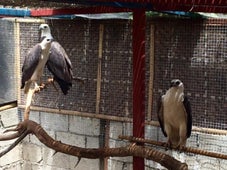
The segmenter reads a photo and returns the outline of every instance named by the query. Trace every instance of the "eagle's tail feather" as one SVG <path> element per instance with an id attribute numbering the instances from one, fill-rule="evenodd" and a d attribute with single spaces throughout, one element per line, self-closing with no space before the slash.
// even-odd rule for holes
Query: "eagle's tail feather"
<path id="1" fill-rule="evenodd" d="M 70 89 L 71 86 L 72 88 L 72 83 L 67 82 L 61 79 L 54 77 L 54 80 L 57 81 L 57 82 L 59 85 L 64 95 L 66 95 L 67 94 L 69 89 Z"/>

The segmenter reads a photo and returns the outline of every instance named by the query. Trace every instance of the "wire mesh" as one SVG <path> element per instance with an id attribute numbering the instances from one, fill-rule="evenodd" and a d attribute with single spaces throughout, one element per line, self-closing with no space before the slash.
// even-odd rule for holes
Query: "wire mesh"
<path id="1" fill-rule="evenodd" d="M 67 96 L 62 95 L 60 91 L 58 92 L 53 88 L 47 88 L 48 94 L 44 93 L 37 95 L 34 101 L 34 105 L 53 108 L 58 108 L 72 110 L 95 113 L 96 107 L 96 98 L 97 94 L 96 89 L 97 83 L 97 79 L 99 40 L 99 29 L 100 23 L 93 21 L 63 21 L 59 22 L 52 20 L 49 22 L 54 38 L 62 44 L 70 58 L 73 66 L 73 72 L 75 77 L 80 77 L 84 79 L 84 83 L 75 82 L 70 92 Z M 132 69 L 131 62 L 131 57 L 132 53 L 131 46 L 131 31 L 128 31 L 128 24 L 123 23 L 118 25 L 117 28 L 115 23 L 107 22 L 104 27 L 103 50 L 102 48 L 103 54 L 101 66 L 102 70 L 101 85 L 101 92 L 100 111 L 103 114 L 123 116 L 128 115 L 132 112 L 131 107 L 131 80 L 132 74 L 130 70 Z M 30 31 L 22 26 L 25 24 L 21 24 L 21 32 L 25 32 L 28 34 L 21 36 L 21 50 L 21 56 L 24 57 L 33 45 L 38 42 L 38 26 L 33 24 L 29 24 Z M 36 34 L 33 40 L 29 42 L 27 35 L 32 35 Z M 44 76 L 44 80 L 51 76 L 47 69 Z M 26 23 L 26 24 L 28 28 L 28 23 Z"/>
<path id="2" fill-rule="evenodd" d="M 131 94 L 132 88 L 132 64 L 131 31 L 130 23 L 126 22 L 119 22 L 121 23 L 115 21 L 107 24 L 105 24 L 104 41 L 103 51 L 102 70 L 102 75 L 101 106 L 100 104 L 101 109 L 100 113 L 104 114 L 120 116 L 124 116 L 126 117 L 131 116 L 132 110 L 132 92 Z"/>
<path id="3" fill-rule="evenodd" d="M 154 94 L 155 99 L 162 94 L 168 89 L 170 80 L 176 78 L 178 78 L 182 80 L 185 86 L 185 93 L 189 96 L 192 106 L 193 124 L 195 126 L 223 129 L 227 130 L 226 102 L 226 80 L 225 76 L 226 70 L 225 66 L 226 54 L 226 26 L 226 21 L 215 20 L 191 20 L 187 19 L 181 20 L 179 19 L 154 21 L 155 29 L 155 65 Z M 154 107 L 153 114 L 157 112 L 156 107 Z"/>

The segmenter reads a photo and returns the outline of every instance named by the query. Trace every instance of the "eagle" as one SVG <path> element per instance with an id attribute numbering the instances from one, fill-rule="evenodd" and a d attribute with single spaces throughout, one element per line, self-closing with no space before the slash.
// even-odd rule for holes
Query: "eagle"
<path id="1" fill-rule="evenodd" d="M 72 64 L 67 54 L 64 49 L 57 41 L 53 39 L 50 28 L 48 24 L 41 24 L 39 27 L 40 32 L 41 30 L 41 40 L 45 38 L 45 37 L 50 38 L 52 39 L 49 56 L 48 60 L 46 64 L 48 69 L 53 75 L 53 80 L 57 82 L 59 85 L 64 95 L 65 95 L 69 92 L 68 91 L 72 86 L 73 75 L 72 70 Z"/>
<path id="2" fill-rule="evenodd" d="M 186 146 L 186 140 L 190 137 L 192 128 L 192 120 L 191 107 L 190 102 L 187 96 L 184 95 L 184 86 L 181 80 L 177 79 L 172 79 L 170 87 L 165 94 L 166 95 L 162 95 L 158 103 L 158 120 L 162 131 L 165 137 L 167 137 L 167 147 L 172 148 L 176 148 L 181 149 Z"/>
<path id="3" fill-rule="evenodd" d="M 51 41 L 53 40 L 49 37 L 47 38 L 46 36 L 41 42 L 37 44 L 32 48 L 30 50 L 24 60 L 24 62 L 22 68 L 22 72 L 21 89 L 25 88 L 24 89 L 25 94 L 27 94 L 32 84 L 34 83 L 35 89 L 36 90 L 40 90 L 39 82 L 40 84 L 41 82 L 41 78 L 43 74 L 43 71 L 49 56 L 49 50 L 51 46 Z"/>

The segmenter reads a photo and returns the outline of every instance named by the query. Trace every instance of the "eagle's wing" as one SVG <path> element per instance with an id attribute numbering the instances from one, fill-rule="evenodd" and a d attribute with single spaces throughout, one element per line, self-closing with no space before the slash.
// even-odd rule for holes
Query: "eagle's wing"
<path id="1" fill-rule="evenodd" d="M 36 44 L 29 52 L 27 56 L 25 58 L 22 68 L 22 75 L 21 88 L 23 88 L 25 84 L 25 82 L 29 80 L 33 74 L 37 65 L 38 65 L 39 61 L 42 51 L 41 46 L 38 44 Z"/>
<path id="2" fill-rule="evenodd" d="M 187 138 L 190 137 L 192 128 L 192 120 L 191 107 L 190 102 L 187 96 L 184 96 L 184 99 L 183 104 L 186 112 L 187 122 Z"/>
<path id="3" fill-rule="evenodd" d="M 59 85 L 63 93 L 66 94 L 72 85 L 73 74 L 72 73 L 72 65 L 70 60 L 62 46 L 57 42 L 55 41 L 51 43 L 50 53 L 49 58 L 47 62 L 47 67 L 50 72 L 54 75 L 54 79 Z"/>
<path id="4" fill-rule="evenodd" d="M 164 128 L 164 123 L 163 108 L 162 98 L 163 98 L 161 95 L 157 103 L 158 109 L 158 113 L 157 114 L 159 123 L 162 131 L 165 137 L 167 137 L 167 135 Z"/>

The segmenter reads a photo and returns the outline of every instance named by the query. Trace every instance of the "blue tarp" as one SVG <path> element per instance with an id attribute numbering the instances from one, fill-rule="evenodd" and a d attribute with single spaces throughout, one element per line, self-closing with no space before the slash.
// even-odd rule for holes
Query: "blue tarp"
<path id="1" fill-rule="evenodd" d="M 10 16 L 23 17 L 27 17 L 31 15 L 30 10 L 28 9 L 23 9 L 9 8 L 0 8 L 0 15 L 5 16 Z"/>
<path id="2" fill-rule="evenodd" d="M 49 17 L 42 17 L 45 18 L 66 19 L 84 18 L 91 19 L 100 19 L 98 20 L 105 19 L 132 19 L 132 14 L 130 12 L 128 12 L 123 13 L 111 13 L 95 14 L 83 14 L 67 15 L 57 15 Z"/>

